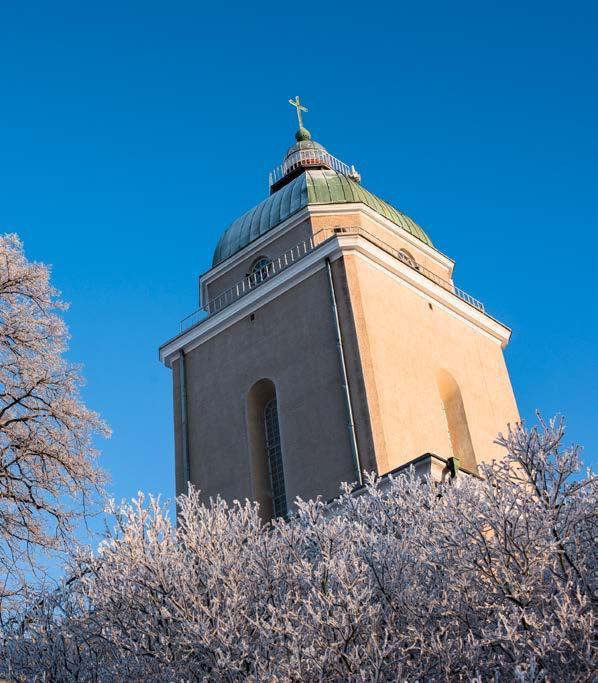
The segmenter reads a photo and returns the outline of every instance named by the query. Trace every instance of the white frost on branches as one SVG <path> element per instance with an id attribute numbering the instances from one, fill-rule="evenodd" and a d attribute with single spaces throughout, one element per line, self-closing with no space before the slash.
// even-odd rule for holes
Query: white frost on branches
<path id="1" fill-rule="evenodd" d="M 16 597 L 21 595 L 41 567 L 40 552 L 58 552 L 72 541 L 73 524 L 85 514 L 88 498 L 101 484 L 102 476 L 96 467 L 91 441 L 94 432 L 107 433 L 106 428 L 97 415 L 86 408 L 79 398 L 80 377 L 76 368 L 63 359 L 68 335 L 64 321 L 57 313 L 66 307 L 58 298 L 58 292 L 50 285 L 48 268 L 41 264 L 28 262 L 23 253 L 22 245 L 16 235 L 2 235 L 0 240 L 0 616 L 4 621 L 7 611 Z"/>
<path id="2" fill-rule="evenodd" d="M 42 670 L 50 681 L 502 681 L 591 681 L 596 666 L 593 636 L 596 601 L 596 478 L 590 473 L 579 479 L 579 451 L 562 447 L 563 423 L 552 423 L 527 432 L 518 426 L 500 441 L 507 457 L 499 463 L 482 469 L 482 479 L 464 478 L 443 487 L 408 474 L 396 477 L 385 490 L 371 477 L 366 495 L 355 496 L 345 489 L 334 515 L 322 502 L 302 502 L 291 520 L 264 526 L 253 503 L 228 505 L 220 499 L 205 507 L 195 489 L 179 500 L 179 524 L 174 527 L 159 499 L 141 497 L 114 509 L 114 526 L 95 556 L 82 554 L 72 559 L 71 580 L 36 604 L 14 630 L 5 632 L 5 672 L 35 680 Z"/>

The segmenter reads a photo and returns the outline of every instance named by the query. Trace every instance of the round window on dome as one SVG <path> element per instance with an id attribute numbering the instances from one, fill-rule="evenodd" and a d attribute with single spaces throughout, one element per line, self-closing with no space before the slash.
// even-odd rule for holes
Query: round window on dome
<path id="1" fill-rule="evenodd" d="M 272 274 L 272 264 L 270 259 L 262 256 L 255 260 L 251 268 L 251 271 L 249 277 L 250 285 L 254 286 L 262 282 Z"/>

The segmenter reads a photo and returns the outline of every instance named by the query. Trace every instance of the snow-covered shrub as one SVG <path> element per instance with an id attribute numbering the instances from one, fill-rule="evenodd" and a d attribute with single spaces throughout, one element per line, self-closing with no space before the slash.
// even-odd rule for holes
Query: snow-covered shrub
<path id="1" fill-rule="evenodd" d="M 4 638 L 5 673 L 37 680 L 92 681 L 569 681 L 591 680 L 596 663 L 593 642 L 596 589 L 596 479 L 590 472 L 580 479 L 579 451 L 562 447 L 563 423 L 552 423 L 530 431 L 517 427 L 499 441 L 506 448 L 503 461 L 480 469 L 481 478 L 463 477 L 442 487 L 409 474 L 397 477 L 383 490 L 371 476 L 367 495 L 353 496 L 346 487 L 333 516 L 323 502 L 300 502 L 293 518 L 264 526 L 253 503 L 228 505 L 221 499 L 206 507 L 195 490 L 178 500 L 179 518 L 175 527 L 158 499 L 141 497 L 113 509 L 113 529 L 95 554 L 80 554 L 72 559 L 69 582 L 37 602 Z"/>

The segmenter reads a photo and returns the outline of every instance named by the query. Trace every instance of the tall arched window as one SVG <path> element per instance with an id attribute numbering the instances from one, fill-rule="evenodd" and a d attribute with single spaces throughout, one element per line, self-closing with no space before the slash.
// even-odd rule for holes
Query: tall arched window
<path id="1" fill-rule="evenodd" d="M 472 471 L 476 471 L 477 465 L 466 414 L 460 389 L 454 377 L 447 370 L 440 370 L 437 374 L 437 380 L 439 392 L 446 420 L 452 452 L 452 455 L 458 458 L 462 466 Z"/>
<path id="2" fill-rule="evenodd" d="M 263 519 L 267 521 L 274 517 L 285 516 L 288 510 L 287 506 L 277 398 L 275 386 L 271 380 L 263 379 L 252 386 L 247 399 L 247 422 L 251 462 L 252 497 L 260 503 L 260 511 Z"/>
<path id="3" fill-rule="evenodd" d="M 286 516 L 287 512 L 286 492 L 284 478 L 280 432 L 277 405 L 277 401 L 275 397 L 267 403 L 264 410 L 264 419 L 266 454 L 268 464 L 272 494 L 272 499 L 273 513 L 274 517 Z"/>

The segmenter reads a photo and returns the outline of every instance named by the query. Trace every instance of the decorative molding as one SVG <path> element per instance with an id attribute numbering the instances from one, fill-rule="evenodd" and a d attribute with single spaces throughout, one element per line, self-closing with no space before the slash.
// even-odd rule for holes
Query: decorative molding
<path id="1" fill-rule="evenodd" d="M 386 218 L 363 203 L 353 203 L 349 204 L 313 204 L 308 206 L 310 215 L 318 216 L 339 215 L 345 215 L 360 212 L 367 216 L 394 236 L 400 236 L 413 247 L 418 249 L 440 265 L 452 272 L 455 264 L 454 260 L 444 254 L 434 247 L 431 247 L 411 234 L 409 231 Z"/>
<path id="2" fill-rule="evenodd" d="M 399 235 L 414 248 L 420 250 L 428 257 L 452 273 L 456 262 L 435 248 L 428 245 L 414 236 L 407 230 L 396 224 L 361 202 L 346 204 L 309 204 L 275 227 L 250 243 L 234 255 L 199 276 L 199 302 L 200 308 L 205 301 L 206 288 L 217 278 L 236 267 L 240 263 L 259 251 L 271 241 L 273 241 L 284 232 L 289 231 L 311 216 L 345 215 L 358 213 L 362 213 L 394 236 Z"/>
<path id="3" fill-rule="evenodd" d="M 241 319 L 251 311 L 268 303 L 324 267 L 326 257 L 336 260 L 346 253 L 352 253 L 395 279 L 430 302 L 434 302 L 448 313 L 503 347 L 507 344 L 511 333 L 509 328 L 485 313 L 466 303 L 457 296 L 392 256 L 360 235 L 340 234 L 324 243 L 309 254 L 221 311 L 208 317 L 192 328 L 167 341 L 159 350 L 160 360 L 169 367 L 180 349 L 187 353 Z"/>
<path id="4" fill-rule="evenodd" d="M 353 253 L 359 258 L 389 275 L 402 284 L 425 298 L 430 303 L 435 303 L 448 313 L 480 332 L 504 348 L 510 339 L 511 330 L 506 326 L 488 314 L 468 304 L 456 295 L 422 275 L 359 235 L 343 235 L 338 238 L 341 253 Z"/>
<path id="5" fill-rule="evenodd" d="M 271 279 L 266 280 L 259 286 L 221 311 L 206 318 L 195 326 L 171 339 L 161 346 L 159 350 L 160 360 L 169 367 L 175 355 L 182 348 L 186 353 L 244 317 L 251 311 L 268 303 L 325 266 L 325 260 L 327 256 L 333 260 L 341 256 L 336 242 L 332 240 L 328 243 L 324 244 Z"/>

